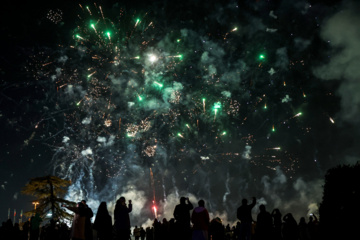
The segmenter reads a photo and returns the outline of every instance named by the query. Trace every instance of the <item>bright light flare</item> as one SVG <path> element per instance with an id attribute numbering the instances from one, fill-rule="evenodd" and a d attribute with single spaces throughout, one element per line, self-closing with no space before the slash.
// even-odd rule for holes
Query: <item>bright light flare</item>
<path id="1" fill-rule="evenodd" d="M 158 57 L 156 55 L 152 54 L 149 56 L 149 61 L 153 63 L 157 61 L 158 59 Z"/>
<path id="2" fill-rule="evenodd" d="M 76 36 L 75 34 L 76 38 L 84 40 L 84 38 L 77 34 Z"/>
<path id="3" fill-rule="evenodd" d="M 136 26 L 140 23 L 140 19 L 136 19 L 135 27 L 138 27 Z"/>
<path id="4" fill-rule="evenodd" d="M 96 33 L 96 29 L 94 24 L 89 25 L 95 30 Z"/>
<path id="5" fill-rule="evenodd" d="M 153 82 L 159 87 L 162 88 L 163 86 L 164 85 L 156 81 Z"/>
<path id="6" fill-rule="evenodd" d="M 303 114 L 300 112 L 296 114 L 293 118 L 301 116 Z"/>
<path id="7" fill-rule="evenodd" d="M 221 103 L 220 102 L 216 102 L 215 104 L 214 102 L 214 109 L 218 109 L 221 108 Z"/>
<path id="8" fill-rule="evenodd" d="M 205 114 L 205 110 L 206 104 L 205 103 L 206 99 L 204 98 L 202 99 L 203 103 L 203 111 Z"/>
<path id="9" fill-rule="evenodd" d="M 97 71 L 95 71 L 93 72 L 87 76 L 89 78 L 94 75 Z"/>

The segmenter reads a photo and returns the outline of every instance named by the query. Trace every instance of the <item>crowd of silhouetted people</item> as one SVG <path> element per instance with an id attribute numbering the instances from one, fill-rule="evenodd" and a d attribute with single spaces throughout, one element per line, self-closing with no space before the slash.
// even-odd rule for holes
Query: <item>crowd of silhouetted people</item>
<path id="1" fill-rule="evenodd" d="M 135 224 L 131 226 L 129 214 L 132 210 L 132 203 L 129 199 L 127 204 L 125 197 L 120 197 L 116 203 L 114 211 L 114 224 L 108 211 L 106 202 L 101 202 L 95 216 L 85 200 L 77 203 L 76 207 L 62 205 L 75 214 L 70 228 L 67 224 L 50 220 L 46 225 L 38 213 L 22 224 L 17 223 L 13 224 L 11 219 L 1 224 L 0 231 L 0 239 L 23 240 L 125 240 L 133 239 L 138 240 L 234 240 L 306 240 L 319 239 L 319 221 L 314 214 L 307 219 L 303 217 L 297 222 L 291 213 L 281 214 L 280 209 L 273 209 L 271 213 L 267 211 L 265 205 L 260 205 L 256 219 L 253 219 L 252 211 L 256 204 L 256 197 L 250 203 L 244 198 L 236 213 L 238 221 L 236 225 L 224 224 L 219 217 L 210 219 L 204 200 L 199 200 L 195 209 L 189 198 L 181 197 L 180 202 L 175 208 L 171 219 L 154 219 L 152 226 L 143 227 Z M 90 220 L 94 217 L 93 224 Z"/>

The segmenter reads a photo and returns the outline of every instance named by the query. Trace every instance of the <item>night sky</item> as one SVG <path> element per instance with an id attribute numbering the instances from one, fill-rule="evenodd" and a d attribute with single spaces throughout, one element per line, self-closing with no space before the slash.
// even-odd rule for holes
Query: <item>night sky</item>
<path id="1" fill-rule="evenodd" d="M 151 209 L 153 200 L 158 208 L 158 217 L 170 219 L 180 196 L 189 196 L 194 204 L 203 198 L 212 217 L 220 216 L 226 222 L 236 222 L 235 211 L 243 198 L 257 197 L 258 204 L 266 204 L 268 212 L 277 207 L 285 214 L 290 211 L 298 219 L 316 211 L 321 200 L 324 175 L 328 169 L 341 164 L 354 164 L 359 161 L 360 71 L 358 60 L 360 56 L 359 4 L 354 1 L 182 1 L 134 1 L 124 3 L 115 1 L 88 2 L 84 1 L 52 1 L 48 3 L 4 3 L 1 9 L 0 108 L 1 136 L 0 181 L 0 221 L 7 220 L 9 207 L 11 218 L 16 208 L 17 215 L 33 208 L 31 197 L 22 195 L 20 191 L 30 178 L 51 174 L 73 181 L 66 198 L 73 201 L 86 199 L 95 212 L 101 201 L 107 201 L 110 210 L 120 195 L 133 200 L 134 210 L 131 216 L 134 224 L 146 224 L 155 216 Z M 258 205 L 253 213 L 258 213 Z"/>

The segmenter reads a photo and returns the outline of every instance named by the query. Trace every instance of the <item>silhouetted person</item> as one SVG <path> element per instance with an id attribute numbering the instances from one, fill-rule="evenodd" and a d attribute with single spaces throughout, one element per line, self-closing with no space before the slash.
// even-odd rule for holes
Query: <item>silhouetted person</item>
<path id="1" fill-rule="evenodd" d="M 284 240 L 297 240 L 299 235 L 298 234 L 298 228 L 297 223 L 292 214 L 290 212 L 283 217 L 283 221 L 282 234 Z"/>
<path id="2" fill-rule="evenodd" d="M 141 240 L 144 240 L 146 236 L 146 232 L 142 226 L 140 229 L 140 236 Z"/>
<path id="3" fill-rule="evenodd" d="M 12 239 L 16 240 L 20 240 L 21 238 L 21 232 L 19 223 L 15 223 L 13 227 Z"/>
<path id="4" fill-rule="evenodd" d="M 210 222 L 209 215 L 209 214 L 206 208 L 205 209 L 205 204 L 204 200 L 199 200 L 198 203 L 198 207 L 195 208 L 192 213 L 191 217 L 191 221 L 193 224 L 192 240 L 208 240 L 209 220 Z"/>
<path id="5" fill-rule="evenodd" d="M 112 239 L 112 219 L 108 211 L 106 202 L 101 202 L 98 208 L 94 222 L 93 228 L 97 231 L 97 239 L 101 240 L 105 240 Z"/>
<path id="6" fill-rule="evenodd" d="M 257 216 L 256 229 L 256 240 L 272 239 L 273 231 L 273 224 L 272 217 L 270 213 L 266 211 L 266 209 L 265 205 L 261 204 L 259 207 L 260 211 Z"/>
<path id="7" fill-rule="evenodd" d="M 23 235 L 22 239 L 24 240 L 28 240 L 28 235 L 30 227 L 30 223 L 31 222 L 28 221 L 24 222 L 23 227 L 22 225 L 23 231 L 22 235 Z"/>
<path id="8" fill-rule="evenodd" d="M 169 239 L 170 229 L 170 223 L 166 220 L 168 219 L 164 218 L 163 219 L 161 226 L 161 231 L 160 238 L 161 240 L 165 240 Z"/>
<path id="9" fill-rule="evenodd" d="M 299 236 L 299 240 L 309 240 L 309 238 L 308 227 L 304 217 L 301 217 L 298 225 Z"/>
<path id="10" fill-rule="evenodd" d="M 212 220 L 211 219 L 209 230 L 210 235 L 212 240 L 223 240 L 225 237 L 225 228 L 222 223 L 222 220 L 218 217 L 217 217 Z"/>
<path id="11" fill-rule="evenodd" d="M 176 238 L 174 236 L 176 232 L 176 228 L 175 219 L 173 218 L 172 217 L 169 221 L 169 239 L 172 239 Z"/>
<path id="12" fill-rule="evenodd" d="M 126 202 L 125 197 L 121 197 L 117 200 L 114 212 L 114 217 L 115 221 L 114 226 L 116 233 L 115 239 L 120 240 L 129 240 L 131 232 L 130 227 L 131 227 L 129 214 L 132 210 L 132 204 L 130 199 L 128 202 L 128 206 L 126 206 Z"/>
<path id="13" fill-rule="evenodd" d="M 309 218 L 308 226 L 308 230 L 310 239 L 318 239 L 319 235 L 318 237 L 319 232 L 317 231 L 319 231 L 318 226 L 319 228 L 319 223 L 317 218 L 315 214 L 312 214 Z"/>
<path id="14" fill-rule="evenodd" d="M 176 205 L 175 209 L 173 214 L 176 221 L 176 229 L 175 238 L 183 240 L 190 239 L 191 235 L 190 222 L 190 212 L 193 208 L 193 206 L 189 200 L 189 198 L 181 197 L 180 200 L 180 204 Z"/>
<path id="15" fill-rule="evenodd" d="M 91 208 L 86 204 L 86 200 L 83 200 L 81 201 L 85 207 L 85 239 L 88 240 L 93 240 L 93 234 L 92 230 L 91 219 L 93 216 L 93 212 Z"/>
<path id="16" fill-rule="evenodd" d="M 251 239 L 252 229 L 252 221 L 253 221 L 251 212 L 256 203 L 256 199 L 254 196 L 252 199 L 252 203 L 248 205 L 247 203 L 248 203 L 247 199 L 243 199 L 242 201 L 242 205 L 237 209 L 237 217 L 240 221 L 241 222 L 239 234 L 240 234 L 239 239 L 242 240 L 249 240 Z"/>
<path id="17" fill-rule="evenodd" d="M 154 239 L 153 236 L 153 228 L 147 227 L 146 230 L 146 240 L 153 240 Z"/>
<path id="18" fill-rule="evenodd" d="M 82 202 L 78 202 L 76 207 L 72 207 L 63 205 L 63 207 L 65 207 L 71 211 L 72 211 L 75 213 L 74 218 L 72 224 L 71 232 L 70 236 L 72 240 L 84 240 L 85 238 L 85 227 L 86 215 L 86 211 L 85 207 Z"/>
<path id="19" fill-rule="evenodd" d="M 154 240 L 160 240 L 161 238 L 161 222 L 157 220 L 159 219 L 155 218 L 153 222 L 153 234 Z"/>
<path id="20" fill-rule="evenodd" d="M 133 234 L 135 238 L 135 240 L 139 240 L 140 236 L 140 228 L 136 227 L 138 226 L 136 225 L 133 231 Z"/>
<path id="21" fill-rule="evenodd" d="M 275 240 L 279 240 L 282 239 L 282 215 L 279 210 L 277 208 L 272 211 L 271 215 L 273 219 L 274 234 L 273 236 Z"/>
<path id="22" fill-rule="evenodd" d="M 30 240 L 38 240 L 40 231 L 40 225 L 42 221 L 42 218 L 41 218 L 39 213 L 36 213 L 34 217 L 33 215 L 30 220 Z"/>
<path id="23" fill-rule="evenodd" d="M 240 221 L 237 221 L 236 224 L 234 232 L 234 239 L 239 239 L 240 233 L 240 225 L 241 225 Z"/>

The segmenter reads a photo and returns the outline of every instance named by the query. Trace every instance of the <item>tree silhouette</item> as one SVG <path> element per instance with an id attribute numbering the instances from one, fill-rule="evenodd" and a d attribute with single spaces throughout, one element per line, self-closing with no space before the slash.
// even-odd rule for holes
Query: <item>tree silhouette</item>
<path id="1" fill-rule="evenodd" d="M 319 210 L 321 231 L 324 239 L 340 238 L 341 239 L 360 239 L 360 233 L 359 229 L 360 221 L 360 162 L 352 166 L 346 165 L 336 167 L 329 170 L 328 171 L 325 177 L 325 182 L 322 202 L 321 202 Z"/>
<path id="2" fill-rule="evenodd" d="M 43 219 L 50 211 L 52 214 L 52 219 L 71 219 L 72 215 L 68 213 L 63 209 L 61 207 L 62 204 L 75 205 L 75 203 L 64 199 L 63 198 L 67 190 L 67 188 L 71 183 L 71 181 L 59 178 L 60 177 L 50 176 L 31 178 L 30 181 L 25 186 L 22 190 L 22 194 L 35 196 L 36 200 L 35 201 L 39 203 L 36 209 L 26 212 L 25 215 L 30 217 L 36 213 L 36 212 L 40 214 Z"/>

